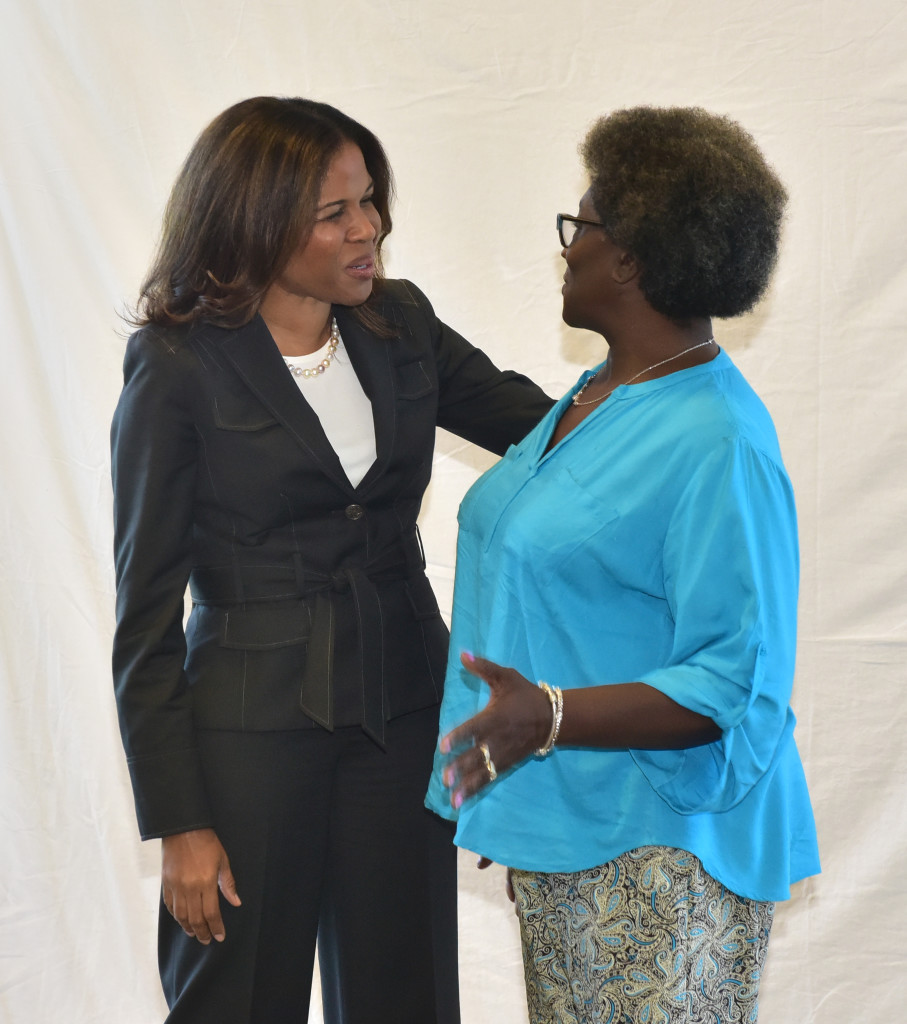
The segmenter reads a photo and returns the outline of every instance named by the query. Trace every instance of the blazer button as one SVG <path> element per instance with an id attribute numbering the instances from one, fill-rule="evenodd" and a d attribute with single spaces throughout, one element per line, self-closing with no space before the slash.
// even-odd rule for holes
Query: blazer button
<path id="1" fill-rule="evenodd" d="M 346 507 L 345 512 L 346 517 L 351 520 L 359 520 L 365 513 L 365 509 L 360 505 L 356 504 L 352 504 Z"/>

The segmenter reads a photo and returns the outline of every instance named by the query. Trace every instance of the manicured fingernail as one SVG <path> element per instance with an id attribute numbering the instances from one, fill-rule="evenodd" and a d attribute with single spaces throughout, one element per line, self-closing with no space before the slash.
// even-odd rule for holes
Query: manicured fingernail
<path id="1" fill-rule="evenodd" d="M 475 657 L 472 651 L 465 649 L 462 652 L 463 656 L 470 662 L 475 662 Z"/>
<path id="2" fill-rule="evenodd" d="M 462 806 L 464 799 L 462 791 L 458 791 L 454 797 L 453 804 L 456 809 L 458 809 Z"/>
<path id="3" fill-rule="evenodd" d="M 450 753 L 450 742 L 447 737 L 441 739 L 439 746 L 440 746 L 440 751 L 444 754 Z"/>

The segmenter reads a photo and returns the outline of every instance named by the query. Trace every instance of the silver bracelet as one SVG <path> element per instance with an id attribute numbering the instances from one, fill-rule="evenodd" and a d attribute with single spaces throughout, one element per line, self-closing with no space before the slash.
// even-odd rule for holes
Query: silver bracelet
<path id="1" fill-rule="evenodd" d="M 563 695 L 560 687 L 550 685 L 543 681 L 538 681 L 539 688 L 543 690 L 551 703 L 552 715 L 552 726 L 547 741 L 543 746 L 536 749 L 535 754 L 540 757 L 547 757 L 553 749 L 557 741 L 563 717 Z"/>

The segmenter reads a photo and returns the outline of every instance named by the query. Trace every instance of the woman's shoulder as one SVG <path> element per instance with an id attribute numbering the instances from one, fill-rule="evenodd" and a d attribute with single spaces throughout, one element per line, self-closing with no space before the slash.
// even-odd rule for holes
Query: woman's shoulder
<path id="1" fill-rule="evenodd" d="M 167 379 L 184 377 L 204 362 L 198 346 L 204 347 L 205 330 L 203 326 L 193 325 L 180 325 L 174 326 L 154 324 L 148 324 L 138 328 L 127 340 L 123 367 L 127 379 L 137 374 L 149 374 L 154 377 Z"/>
<path id="2" fill-rule="evenodd" d="M 679 403 L 688 430 L 706 440 L 720 435 L 727 442 L 749 446 L 777 459 L 780 455 L 777 436 L 771 415 L 761 398 L 726 353 L 722 352 L 711 364 L 703 364 L 701 373 L 689 381 L 689 386 L 673 396 Z"/>
<path id="3" fill-rule="evenodd" d="M 407 279 L 394 279 L 380 278 L 375 283 L 375 297 L 378 302 L 403 306 L 418 306 L 428 310 L 432 308 L 427 296 L 411 281 Z"/>
<path id="4" fill-rule="evenodd" d="M 127 342 L 127 351 L 135 356 L 144 355 L 151 358 L 158 354 L 173 356 L 188 348 L 190 335 L 198 329 L 190 325 L 163 325 L 152 323 L 141 326 L 130 335 Z"/>
<path id="5" fill-rule="evenodd" d="M 405 279 L 378 279 L 375 284 L 370 306 L 382 321 L 393 326 L 393 335 L 398 341 L 402 338 L 417 339 L 420 345 L 424 345 L 427 339 L 436 339 L 443 328 L 432 305 L 426 296 L 412 281 Z"/>

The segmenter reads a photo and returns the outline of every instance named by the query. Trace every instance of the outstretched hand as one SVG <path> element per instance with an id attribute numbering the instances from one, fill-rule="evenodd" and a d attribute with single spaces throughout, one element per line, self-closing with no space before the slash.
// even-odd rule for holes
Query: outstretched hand
<path id="1" fill-rule="evenodd" d="M 455 755 L 445 768 L 442 776 L 444 784 L 451 790 L 451 805 L 456 808 L 491 782 L 495 776 L 523 760 L 547 741 L 552 721 L 551 705 L 545 693 L 514 669 L 501 666 L 486 659 L 461 652 L 461 662 L 467 670 L 485 681 L 491 690 L 490 700 L 482 711 L 444 736 L 440 743 L 441 753 L 450 754 L 462 747 L 468 747 Z"/>

